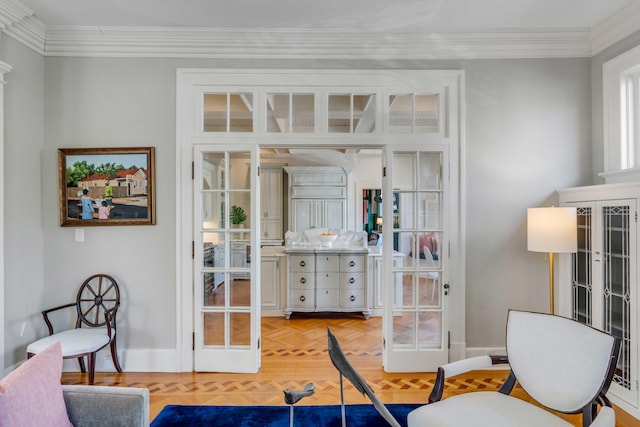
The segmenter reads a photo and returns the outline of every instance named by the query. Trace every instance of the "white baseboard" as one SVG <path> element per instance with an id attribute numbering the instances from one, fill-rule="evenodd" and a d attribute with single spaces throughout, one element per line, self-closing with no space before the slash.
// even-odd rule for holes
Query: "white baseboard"
<path id="1" fill-rule="evenodd" d="M 120 364 L 124 372 L 177 372 L 177 354 L 175 349 L 161 349 L 157 350 L 141 349 L 126 349 L 118 352 Z M 112 362 L 109 350 L 102 350 L 97 354 L 96 363 L 96 372 L 115 372 L 115 368 Z M 63 365 L 63 372 L 79 372 L 79 366 L 76 359 L 65 359 Z"/>
<path id="2" fill-rule="evenodd" d="M 466 358 L 481 356 L 492 355 L 506 355 L 506 347 L 480 347 L 476 348 L 466 348 Z"/>
<path id="3" fill-rule="evenodd" d="M 629 414 L 633 417 L 640 420 L 640 409 L 631 405 L 625 401 L 615 396 L 608 392 L 607 396 L 611 401 L 614 405 L 621 409 L 625 412 Z"/>
<path id="4" fill-rule="evenodd" d="M 119 351 L 120 363 L 125 372 L 177 372 L 177 350 L 173 349 L 158 349 L 154 350 L 146 349 L 126 349 Z M 503 355 L 507 353 L 505 347 L 489 347 L 467 348 L 464 342 L 452 342 L 449 351 L 449 360 L 454 361 L 476 356 L 493 355 Z M 96 363 L 96 371 L 101 372 L 113 372 L 115 369 L 112 363 L 109 350 L 105 349 L 98 353 Z M 72 359 L 65 359 L 63 366 L 63 372 L 79 372 L 79 367 L 77 361 Z M 498 365 L 498 368 L 503 369 L 505 368 Z"/>

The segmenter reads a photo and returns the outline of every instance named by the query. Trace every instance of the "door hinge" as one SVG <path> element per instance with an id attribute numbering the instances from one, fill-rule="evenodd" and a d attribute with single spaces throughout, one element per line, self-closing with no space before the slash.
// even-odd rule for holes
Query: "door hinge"
<path id="1" fill-rule="evenodd" d="M 195 241 L 192 240 L 192 259 L 195 259 Z"/>
<path id="2" fill-rule="evenodd" d="M 260 348 L 261 344 L 261 340 L 262 339 L 258 338 L 257 345 L 258 350 L 260 350 L 261 346 Z"/>
<path id="3" fill-rule="evenodd" d="M 450 349 L 451 347 L 450 331 L 448 331 L 447 338 L 448 343 L 447 344 L 447 348 Z"/>
<path id="4" fill-rule="evenodd" d="M 192 332 L 192 351 L 196 350 L 195 349 L 195 332 Z"/>
<path id="5" fill-rule="evenodd" d="M 258 166 L 257 171 L 257 175 L 259 178 L 260 174 L 260 166 Z"/>
<path id="6" fill-rule="evenodd" d="M 192 162 L 192 180 L 196 179 L 195 178 L 195 162 Z"/>
<path id="7" fill-rule="evenodd" d="M 383 341 L 382 343 L 383 351 L 386 347 L 386 340 L 383 336 L 382 342 Z"/>
<path id="8" fill-rule="evenodd" d="M 387 166 L 383 167 L 382 174 L 383 177 L 386 177 L 386 170 L 388 169 L 385 167 Z"/>
<path id="9" fill-rule="evenodd" d="M 638 215 L 637 211 L 634 211 L 635 222 L 637 223 L 638 219 Z"/>

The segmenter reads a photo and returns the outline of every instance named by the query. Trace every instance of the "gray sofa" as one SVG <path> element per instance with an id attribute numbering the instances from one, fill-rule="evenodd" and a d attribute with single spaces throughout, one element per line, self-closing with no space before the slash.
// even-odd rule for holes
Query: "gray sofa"
<path id="1" fill-rule="evenodd" d="M 63 385 L 62 390 L 69 418 L 74 427 L 120 427 L 149 426 L 149 389 L 107 386 Z"/>

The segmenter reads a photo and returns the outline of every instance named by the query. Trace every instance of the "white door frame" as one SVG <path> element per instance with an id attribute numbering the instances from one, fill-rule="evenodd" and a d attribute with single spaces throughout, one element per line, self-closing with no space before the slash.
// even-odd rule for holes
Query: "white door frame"
<path id="1" fill-rule="evenodd" d="M 230 140 L 267 146 L 304 146 L 335 145 L 338 137 L 342 146 L 384 146 L 400 139 L 407 143 L 415 143 L 417 147 L 429 140 L 450 143 L 451 227 L 449 250 L 450 264 L 450 328 L 451 332 L 449 360 L 463 359 L 466 352 L 465 327 L 465 310 L 464 239 L 465 235 L 463 158 L 464 148 L 464 71 L 458 70 L 297 70 L 177 69 L 176 130 L 176 354 L 176 371 L 188 372 L 193 370 L 192 336 L 193 332 L 193 275 L 192 242 L 193 230 L 192 149 L 194 144 L 217 144 L 221 136 L 228 145 Z M 205 133 L 202 126 L 202 101 L 198 96 L 204 86 L 232 87 L 236 91 L 256 92 L 255 105 L 267 92 L 311 90 L 316 94 L 316 106 L 326 105 L 326 94 L 342 90 L 347 91 L 358 89 L 355 93 L 379 93 L 376 133 L 364 135 L 328 134 L 325 111 L 317 114 L 316 132 L 311 134 L 278 134 L 266 132 L 266 118 L 257 107 L 253 133 L 213 135 Z M 417 93 L 429 86 L 443 88 L 448 100 L 442 111 L 450 108 L 448 102 L 455 106 L 455 111 L 439 118 L 446 124 L 437 135 L 389 133 L 389 125 L 384 119 L 388 108 L 383 105 L 391 93 Z M 345 139 L 353 142 L 345 145 Z"/>

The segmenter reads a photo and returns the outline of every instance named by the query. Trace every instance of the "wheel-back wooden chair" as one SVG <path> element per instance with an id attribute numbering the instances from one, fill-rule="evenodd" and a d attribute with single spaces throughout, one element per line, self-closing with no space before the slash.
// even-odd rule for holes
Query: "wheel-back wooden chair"
<path id="1" fill-rule="evenodd" d="M 620 344 L 620 340 L 608 334 L 567 318 L 546 314 L 510 310 L 508 314 L 506 341 L 507 356 L 482 356 L 450 363 L 439 368 L 433 390 L 429 398 L 429 403 L 410 412 L 407 419 L 409 427 L 465 426 L 473 425 L 498 427 L 515 426 L 548 427 L 573 425 L 545 408 L 565 414 L 582 414 L 583 426 L 615 427 L 615 413 L 606 396 L 616 368 Z M 476 369 L 484 369 L 494 364 L 508 362 L 511 369 L 508 378 L 498 391 L 481 391 L 457 395 L 441 400 L 446 378 Z M 517 382 L 538 405 L 533 404 L 509 395 Z"/>
<path id="2" fill-rule="evenodd" d="M 118 358 L 116 342 L 116 319 L 117 311 L 120 305 L 120 294 L 118 285 L 112 277 L 105 274 L 96 274 L 85 280 L 78 290 L 75 302 L 48 309 L 42 312 L 44 319 L 49 331 L 49 336 L 41 339 L 27 346 L 27 356 L 31 357 L 56 342 L 60 342 L 64 359 L 77 358 L 82 372 L 87 373 L 83 357 L 87 357 L 88 365 L 88 381 L 89 385 L 94 385 L 96 353 L 103 348 L 109 345 L 114 366 L 118 372 L 122 372 Z M 56 332 L 49 317 L 53 311 L 75 307 L 77 318 L 76 316 L 75 328 Z"/>

